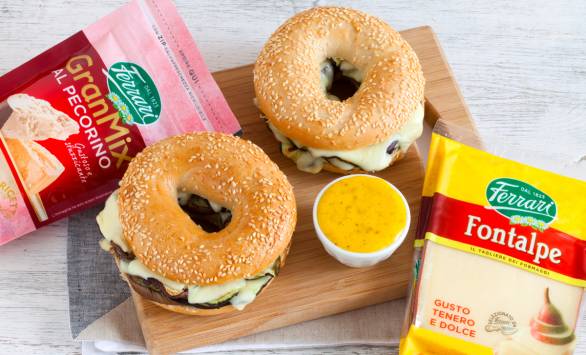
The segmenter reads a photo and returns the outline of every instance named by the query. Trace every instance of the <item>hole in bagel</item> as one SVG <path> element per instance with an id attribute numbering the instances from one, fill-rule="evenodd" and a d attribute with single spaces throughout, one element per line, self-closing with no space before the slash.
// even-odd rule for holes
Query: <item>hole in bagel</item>
<path id="1" fill-rule="evenodd" d="M 361 82 L 361 73 L 358 68 L 357 68 L 349 62 L 341 58 L 328 58 L 320 65 L 320 74 L 322 85 L 328 99 L 339 101 L 343 101 L 353 96 L 360 86 Z"/>
<path id="2" fill-rule="evenodd" d="M 184 192 L 178 192 L 178 202 L 180 207 L 191 219 L 195 223 L 199 225 L 202 229 L 208 233 L 212 233 L 221 231 L 230 223 L 232 216 L 231 211 L 228 209 L 212 202 L 201 196 L 195 194 Z"/>

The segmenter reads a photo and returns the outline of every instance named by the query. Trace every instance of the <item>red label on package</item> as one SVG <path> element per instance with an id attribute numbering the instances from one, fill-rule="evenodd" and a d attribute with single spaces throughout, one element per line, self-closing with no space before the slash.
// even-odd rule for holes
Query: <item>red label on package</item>
<path id="1" fill-rule="evenodd" d="M 586 279 L 584 252 L 586 248 L 586 241 L 577 238 L 553 228 L 548 228 L 542 231 L 527 225 L 512 225 L 508 219 L 492 209 L 452 198 L 436 193 L 433 197 L 433 208 L 430 214 L 426 232 L 430 232 L 441 237 L 468 245 L 478 254 L 495 253 L 486 255 L 495 258 L 509 257 L 505 262 L 519 266 L 524 263 L 524 269 L 530 269 L 548 276 L 551 271 L 579 280 Z"/>

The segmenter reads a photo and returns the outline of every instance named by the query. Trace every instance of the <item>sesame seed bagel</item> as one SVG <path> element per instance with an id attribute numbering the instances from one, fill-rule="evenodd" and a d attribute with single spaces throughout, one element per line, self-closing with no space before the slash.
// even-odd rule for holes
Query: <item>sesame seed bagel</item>
<path id="1" fill-rule="evenodd" d="M 249 141 L 221 133 L 199 132 L 172 137 L 145 148 L 130 164 L 121 182 L 119 193 L 119 214 L 124 238 L 132 252 L 141 263 L 154 272 L 176 282 L 200 286 L 217 285 L 235 280 L 252 277 L 273 264 L 278 257 L 286 253 L 296 222 L 296 206 L 292 187 L 285 176 L 261 149 Z M 177 203 L 179 192 L 196 194 L 231 210 L 231 219 L 224 229 L 211 233 L 206 232 L 187 215 Z"/>
<path id="2" fill-rule="evenodd" d="M 254 67 L 254 84 L 258 106 L 272 124 L 287 137 L 307 147 L 329 150 L 352 150 L 380 143 L 399 131 L 411 119 L 424 100 L 424 77 L 416 54 L 401 35 L 380 19 L 352 9 L 336 7 L 317 7 L 299 13 L 280 26 L 270 38 L 261 51 Z M 328 58 L 342 58 L 353 65 L 361 74 L 362 81 L 353 96 L 341 101 L 331 100 L 325 95 L 320 76 L 320 67 Z"/>

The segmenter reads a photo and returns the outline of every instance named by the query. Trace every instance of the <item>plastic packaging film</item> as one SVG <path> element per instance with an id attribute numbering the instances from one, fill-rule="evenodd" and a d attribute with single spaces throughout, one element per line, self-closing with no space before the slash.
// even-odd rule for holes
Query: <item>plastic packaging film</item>
<path id="1" fill-rule="evenodd" d="M 576 342 L 575 326 L 581 311 L 580 307 L 585 284 L 584 258 L 586 229 L 582 222 L 586 211 L 586 182 L 529 166 L 501 156 L 532 157 L 535 153 L 520 154 L 517 150 L 496 146 L 488 147 L 477 140 L 470 141 L 468 131 L 438 121 L 432 137 L 422 199 L 422 207 L 417 233 L 414 273 L 402 337 L 400 354 L 476 354 L 523 355 L 573 354 Z M 542 166 L 546 166 L 547 160 L 541 158 Z"/>

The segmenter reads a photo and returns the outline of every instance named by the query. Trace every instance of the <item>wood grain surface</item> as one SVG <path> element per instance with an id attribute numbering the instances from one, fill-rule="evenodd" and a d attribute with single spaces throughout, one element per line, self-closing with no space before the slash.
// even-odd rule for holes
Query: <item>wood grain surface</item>
<path id="1" fill-rule="evenodd" d="M 263 43 L 278 25 L 296 12 L 313 5 L 335 4 L 352 6 L 383 18 L 398 30 L 428 24 L 436 31 L 481 135 L 506 136 L 519 146 L 545 146 L 550 150 L 569 153 L 586 170 L 586 87 L 586 2 L 579 0 L 548 1 L 544 0 L 488 1 L 453 0 L 439 1 L 413 0 L 374 1 L 368 0 L 325 1 L 293 0 L 289 1 L 267 0 L 248 1 L 242 0 L 176 0 L 177 7 L 195 38 L 210 69 L 215 71 L 253 62 Z M 65 262 L 66 244 L 66 221 L 62 221 L 0 248 L 0 354 L 78 354 L 81 346 L 71 340 L 68 322 Z M 8 71 L 120 6 L 126 0 L 66 0 L 18 1 L 0 0 L 0 75 Z M 395 352 L 388 348 L 363 346 L 296 351 L 257 351 L 256 355 L 281 354 L 387 354 Z"/>

